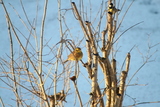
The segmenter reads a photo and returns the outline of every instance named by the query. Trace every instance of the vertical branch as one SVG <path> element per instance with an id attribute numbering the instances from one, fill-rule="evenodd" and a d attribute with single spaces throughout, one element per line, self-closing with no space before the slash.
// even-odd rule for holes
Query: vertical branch
<path id="1" fill-rule="evenodd" d="M 126 65 L 126 72 L 130 71 L 129 70 L 130 60 L 131 55 L 130 57 L 130 53 L 127 54 Z"/>
<path id="2" fill-rule="evenodd" d="M 105 67 L 103 68 L 106 68 L 102 71 L 104 71 L 106 86 L 107 84 L 108 89 L 106 93 L 107 97 L 106 107 L 110 107 L 111 103 L 111 82 L 112 84 L 111 75 L 112 71 L 111 66 L 109 59 L 109 55 L 111 50 L 112 44 L 112 38 L 111 40 L 112 36 L 112 25 L 113 21 L 112 23 L 113 18 L 111 14 L 107 14 L 107 28 L 105 28 L 109 31 L 107 31 L 108 37 L 106 46 L 104 50 L 103 51 L 103 57 L 104 57 L 106 61 L 105 62 L 107 63 L 103 63 Z M 111 1 L 112 0 L 108 1 L 108 4 L 112 3 L 111 2 Z M 114 85 L 113 83 L 112 85 Z"/>
<path id="3" fill-rule="evenodd" d="M 106 43 L 106 39 L 105 34 L 106 36 L 106 30 L 102 31 L 102 50 L 101 48 L 102 52 L 103 55 L 101 56 L 105 57 L 106 53 L 105 49 Z"/>
<path id="4" fill-rule="evenodd" d="M 96 92 L 98 84 L 97 81 L 97 58 L 96 54 L 94 55 L 93 56 L 93 62 L 92 73 L 93 77 L 91 78 L 92 80 L 92 94 L 93 94 L 91 107 L 92 107 L 96 106 L 94 105 L 96 101 L 97 97 Z M 93 50 L 94 53 L 96 50 Z"/>
<path id="5" fill-rule="evenodd" d="M 105 84 L 107 89 L 106 94 L 107 98 L 106 103 L 106 107 L 110 107 L 111 101 L 111 72 L 110 74 L 111 68 L 110 63 L 108 58 L 105 58 L 103 62 L 103 67 L 104 65 L 103 70 L 105 80 Z"/>
<path id="6" fill-rule="evenodd" d="M 54 96 L 48 96 L 48 97 L 50 100 L 50 107 L 55 107 L 55 103 L 56 105 L 55 100 Z M 55 96 L 56 96 L 56 95 L 55 94 Z"/>
<path id="7" fill-rule="evenodd" d="M 113 22 L 113 26 L 112 32 L 113 34 L 112 39 L 113 41 L 116 31 L 117 21 L 115 20 Z"/>
<path id="8" fill-rule="evenodd" d="M 98 107 L 106 107 L 104 105 L 104 101 L 102 97 L 102 96 L 99 85 L 97 83 L 97 91 L 96 89 L 97 98 L 99 98 L 99 102 L 96 103 L 99 103 L 100 101 L 100 106 Z"/>
<path id="9" fill-rule="evenodd" d="M 72 76 L 74 77 L 70 77 L 70 81 L 71 79 L 73 83 L 78 97 L 80 105 L 80 107 L 83 107 L 81 98 L 76 84 L 75 80 L 77 79 L 76 76 Z"/>
<path id="10" fill-rule="evenodd" d="M 92 98 L 92 102 L 91 106 L 95 106 L 97 97 L 99 96 L 97 92 L 100 92 L 98 90 L 97 75 L 98 59 L 97 55 L 98 57 L 97 48 L 95 44 L 95 39 L 97 38 L 93 38 L 93 36 L 92 31 L 90 25 L 92 24 L 90 22 L 86 21 L 86 25 L 88 33 L 88 35 L 90 39 L 91 45 L 93 52 L 93 62 L 92 73 L 93 77 L 91 78 L 92 80 L 92 94 L 93 94 Z"/>
<path id="11" fill-rule="evenodd" d="M 120 80 L 119 91 L 119 95 L 120 95 L 117 103 L 117 107 L 121 107 L 123 99 L 124 90 L 125 86 L 125 81 L 127 76 L 127 72 L 126 71 L 122 71 L 121 74 Z"/>
<path id="12" fill-rule="evenodd" d="M 112 40 L 113 40 L 112 36 L 113 26 L 113 16 L 111 14 L 107 14 L 107 28 L 108 32 L 107 30 L 108 38 L 107 45 L 105 51 L 106 49 L 106 53 L 104 57 L 108 57 L 110 53 L 112 45 Z M 108 6 L 111 2 L 111 0 L 108 2 Z"/>
<path id="13" fill-rule="evenodd" d="M 87 51 L 88 61 L 87 61 L 89 66 L 91 66 L 92 62 L 91 52 L 90 41 L 88 40 L 86 40 L 86 45 Z"/>
<path id="14" fill-rule="evenodd" d="M 102 48 L 103 58 L 105 58 L 105 61 L 103 63 L 104 68 L 103 70 L 105 77 L 105 81 L 108 88 L 107 93 L 106 91 L 107 98 L 106 107 L 115 107 L 116 101 L 116 95 L 117 85 L 116 68 L 116 60 L 114 59 L 113 58 L 112 63 L 110 62 L 109 57 L 111 49 L 112 49 L 114 36 L 114 31 L 116 27 L 116 23 L 115 22 L 113 26 L 113 22 L 114 16 L 113 18 L 112 14 L 107 14 L 107 23 L 106 28 L 102 33 Z M 106 43 L 104 47 L 104 44 L 106 40 L 104 38 L 107 31 L 108 36 L 107 41 L 107 45 Z M 112 0 L 109 0 L 108 3 L 109 6 L 112 2 Z"/>
<path id="15" fill-rule="evenodd" d="M 112 29 L 112 15 L 108 14 L 106 16 L 107 21 L 105 30 L 103 30 L 102 35 L 102 58 L 104 58 L 100 60 L 103 61 L 98 63 L 101 65 L 102 70 L 104 74 L 105 81 L 105 85 L 107 89 L 108 90 L 104 92 L 106 92 L 107 99 L 106 103 L 106 107 L 110 107 L 111 101 L 111 84 L 110 71 L 111 67 L 110 69 L 110 63 L 108 58 L 109 52 L 111 48 L 110 47 L 111 41 L 110 37 L 111 39 Z M 107 45 L 106 42 L 106 38 L 105 36 L 107 32 L 108 34 Z M 111 2 L 111 0 L 109 0 L 108 3 L 109 5 Z"/>
<path id="16" fill-rule="evenodd" d="M 40 45 L 39 58 L 39 73 L 41 76 L 42 72 L 42 60 L 43 46 L 43 41 L 44 31 L 44 27 L 46 15 L 47 8 L 48 0 L 45 0 L 44 9 L 43 15 L 41 28 L 40 41 Z"/>
<path id="17" fill-rule="evenodd" d="M 45 92 L 44 83 L 42 79 L 42 75 L 41 77 L 42 73 L 42 70 L 43 72 L 42 67 L 42 59 L 43 49 L 43 45 L 44 31 L 44 27 L 46 15 L 47 9 L 48 0 L 45 0 L 44 9 L 42 20 L 41 30 L 40 39 L 40 45 L 39 58 L 38 57 L 39 61 L 39 69 L 38 67 L 39 71 L 39 80 L 40 84 L 38 85 L 40 85 L 40 89 L 42 92 L 42 96 L 47 102 L 46 101 L 46 106 L 49 106 L 49 104 L 47 96 Z M 41 107 L 44 105 L 42 103 L 44 102 L 41 102 L 40 105 Z"/>
<path id="18" fill-rule="evenodd" d="M 80 107 L 83 107 L 81 98 L 77 87 L 75 82 L 73 82 L 76 92 L 77 93 L 80 105 Z"/>
<path id="19" fill-rule="evenodd" d="M 84 65 L 87 69 L 89 76 L 89 78 L 92 78 L 92 71 L 91 67 L 92 61 L 91 52 L 90 41 L 88 40 L 86 40 L 86 46 L 88 59 L 87 63 Z"/>
<path id="20" fill-rule="evenodd" d="M 14 82 L 13 80 L 14 87 L 13 85 L 14 88 L 13 89 L 15 93 L 16 97 L 16 101 L 17 107 L 21 106 L 20 105 L 19 103 L 20 103 L 22 104 L 20 98 L 19 97 L 16 81 L 17 83 L 16 75 L 15 77 L 14 65 L 14 61 L 13 48 L 13 44 L 11 32 L 10 27 L 10 23 L 8 19 L 9 18 L 6 18 L 8 27 L 8 33 L 10 41 L 10 50 L 11 62 L 10 69 L 12 73 L 13 78 Z M 20 101 L 21 102 L 19 102 L 19 101 Z"/>
<path id="21" fill-rule="evenodd" d="M 55 68 L 54 81 L 54 96 L 55 100 L 54 98 L 55 102 L 54 100 L 55 104 L 57 104 L 57 99 L 56 94 L 57 90 L 56 92 L 57 86 L 57 73 L 58 69 L 59 59 L 60 58 L 62 54 L 63 42 L 60 44 L 60 46 L 57 52 L 57 58 Z M 63 39 L 63 33 L 62 24 L 61 11 L 61 0 L 58 0 L 58 16 L 60 31 L 60 35 L 62 41 Z"/>
<path id="22" fill-rule="evenodd" d="M 112 61 L 112 68 L 111 72 L 112 70 L 111 75 L 111 107 L 115 107 L 116 98 L 117 92 L 116 94 L 117 87 L 117 83 L 116 70 L 116 61 L 114 58 Z"/>
<path id="23" fill-rule="evenodd" d="M 126 71 L 122 71 L 121 74 L 120 80 L 119 91 L 120 96 L 119 96 L 117 104 L 117 107 L 121 107 L 122 105 L 123 99 L 125 88 L 125 83 L 127 75 L 129 70 L 130 58 L 130 56 L 131 58 L 130 53 L 127 54 L 126 63 Z"/>

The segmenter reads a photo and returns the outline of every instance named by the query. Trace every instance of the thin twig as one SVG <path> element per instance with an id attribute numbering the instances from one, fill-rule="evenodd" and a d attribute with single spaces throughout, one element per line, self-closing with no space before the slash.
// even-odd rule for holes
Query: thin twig
<path id="1" fill-rule="evenodd" d="M 74 80 L 73 82 L 76 92 L 77 93 L 80 105 L 80 107 L 83 107 L 81 98 L 76 84 Z"/>
<path id="2" fill-rule="evenodd" d="M 0 102 L 2 107 L 5 107 L 3 101 L 1 97 L 0 98 Z"/>

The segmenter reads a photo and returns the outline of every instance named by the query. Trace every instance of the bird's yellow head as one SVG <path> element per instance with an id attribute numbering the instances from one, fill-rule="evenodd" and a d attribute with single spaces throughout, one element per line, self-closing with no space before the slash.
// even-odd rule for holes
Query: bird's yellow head
<path id="1" fill-rule="evenodd" d="M 78 47 L 74 50 L 78 52 L 79 51 L 81 51 L 81 48 Z"/>

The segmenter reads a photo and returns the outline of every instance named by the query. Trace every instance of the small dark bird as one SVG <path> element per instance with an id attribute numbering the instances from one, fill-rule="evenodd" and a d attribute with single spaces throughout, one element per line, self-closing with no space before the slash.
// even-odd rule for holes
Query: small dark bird
<path id="1" fill-rule="evenodd" d="M 116 9 L 114 5 L 112 4 L 114 3 L 110 3 L 108 7 L 108 13 L 112 15 L 113 14 L 114 14 L 119 11 L 121 10 L 117 9 Z"/>

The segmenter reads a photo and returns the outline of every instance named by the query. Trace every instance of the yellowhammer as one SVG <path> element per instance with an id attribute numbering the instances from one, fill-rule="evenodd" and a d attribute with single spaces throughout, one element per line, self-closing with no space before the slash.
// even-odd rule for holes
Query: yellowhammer
<path id="1" fill-rule="evenodd" d="M 65 62 L 64 60 L 64 63 L 68 61 L 68 60 L 72 60 L 77 61 L 81 60 L 83 56 L 83 54 L 81 50 L 82 49 L 78 47 L 76 48 L 75 49 L 69 56 L 68 54 L 68 58 Z"/>

